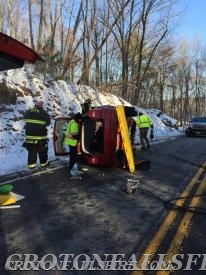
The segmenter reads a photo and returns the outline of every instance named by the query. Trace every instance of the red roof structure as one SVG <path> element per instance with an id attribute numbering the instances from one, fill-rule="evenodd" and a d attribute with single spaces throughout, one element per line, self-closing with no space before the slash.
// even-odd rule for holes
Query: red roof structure
<path id="1" fill-rule="evenodd" d="M 35 60 L 39 60 L 43 61 L 43 59 L 34 51 L 33 50 L 17 40 L 5 34 L 0 32 L 0 71 L 14 69 L 23 67 L 25 61 L 33 64 L 37 61 Z"/>

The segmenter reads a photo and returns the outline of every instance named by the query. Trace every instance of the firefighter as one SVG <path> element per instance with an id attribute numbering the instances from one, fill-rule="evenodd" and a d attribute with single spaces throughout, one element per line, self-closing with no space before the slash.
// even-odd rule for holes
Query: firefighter
<path id="1" fill-rule="evenodd" d="M 30 109 L 25 113 L 24 117 L 26 124 L 25 128 L 26 136 L 26 140 L 24 144 L 24 145 L 28 151 L 28 167 L 33 170 L 36 166 L 37 161 L 37 157 L 38 155 L 41 167 L 45 167 L 49 164 L 48 161 L 48 145 L 47 128 L 50 124 L 50 117 L 48 113 L 43 109 L 43 101 L 37 101 L 32 109 Z"/>
<path id="2" fill-rule="evenodd" d="M 80 174 L 80 170 L 79 172 L 76 164 L 75 166 L 77 159 L 77 145 L 80 138 L 79 122 L 82 120 L 82 116 L 81 113 L 77 113 L 76 115 L 72 114 L 70 115 L 72 118 L 68 124 L 66 132 L 65 137 L 64 143 L 69 146 L 70 154 L 69 170 L 70 176 L 75 176 L 78 174 Z"/>
<path id="3" fill-rule="evenodd" d="M 136 121 L 136 123 L 139 129 L 140 133 L 140 141 L 142 148 L 143 149 L 150 148 L 150 143 L 148 137 L 149 126 L 150 127 L 151 127 L 153 133 L 153 123 L 150 117 L 146 115 L 145 115 L 141 112 L 140 111 L 139 116 Z"/>

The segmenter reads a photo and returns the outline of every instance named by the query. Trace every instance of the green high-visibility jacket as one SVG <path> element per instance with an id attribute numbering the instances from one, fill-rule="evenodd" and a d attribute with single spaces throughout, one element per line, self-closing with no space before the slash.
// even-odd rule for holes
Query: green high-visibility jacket
<path id="1" fill-rule="evenodd" d="M 140 115 L 138 119 L 137 117 L 136 123 L 139 128 L 140 129 L 144 128 L 148 128 L 153 125 L 153 123 L 150 117 L 145 115 Z"/>
<path id="2" fill-rule="evenodd" d="M 69 122 L 69 123 L 67 127 L 64 143 L 71 146 L 76 146 L 78 141 L 76 137 L 79 133 L 79 127 L 77 122 L 73 119 Z"/>

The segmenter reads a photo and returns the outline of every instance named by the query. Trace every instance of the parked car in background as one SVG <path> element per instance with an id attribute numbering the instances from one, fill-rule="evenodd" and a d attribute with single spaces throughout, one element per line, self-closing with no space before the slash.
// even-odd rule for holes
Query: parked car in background
<path id="1" fill-rule="evenodd" d="M 196 117 L 194 117 L 191 122 L 187 127 L 185 131 L 186 135 L 189 137 L 199 135 L 206 135 L 206 117 L 200 116 Z"/>

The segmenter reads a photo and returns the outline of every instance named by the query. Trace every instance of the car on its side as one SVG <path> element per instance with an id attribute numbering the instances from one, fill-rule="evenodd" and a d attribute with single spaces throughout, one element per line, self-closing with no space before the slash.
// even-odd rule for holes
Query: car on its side
<path id="1" fill-rule="evenodd" d="M 185 131 L 186 135 L 189 137 L 195 136 L 198 135 L 206 135 L 206 117 L 202 116 L 196 116 L 198 117 L 194 117 L 191 122 L 187 127 Z"/>

